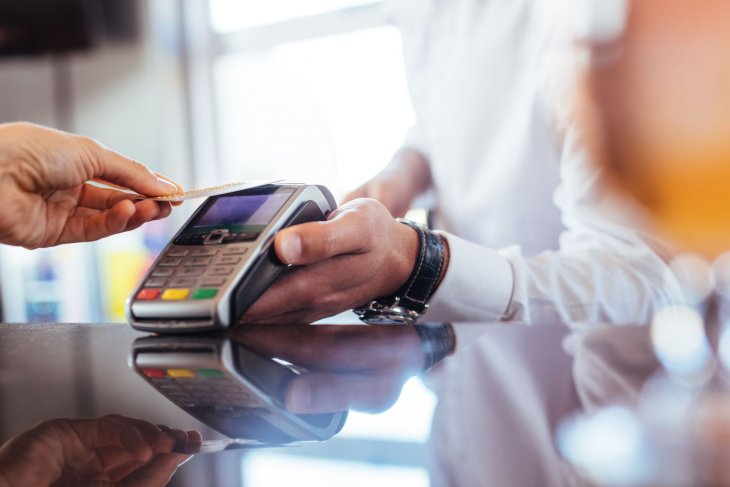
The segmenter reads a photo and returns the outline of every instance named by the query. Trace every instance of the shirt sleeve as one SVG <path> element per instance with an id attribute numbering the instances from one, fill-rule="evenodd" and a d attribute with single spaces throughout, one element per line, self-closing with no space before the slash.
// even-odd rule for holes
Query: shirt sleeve
<path id="1" fill-rule="evenodd" d="M 525 257 L 518 247 L 496 250 L 472 244 L 452 235 L 444 234 L 450 249 L 450 264 L 444 279 L 431 300 L 427 319 L 431 321 L 480 322 L 496 321 L 535 324 L 563 324 L 577 325 L 601 323 L 625 324 L 650 321 L 654 312 L 660 307 L 680 299 L 679 287 L 667 266 L 668 249 L 649 228 L 648 220 L 632 202 L 620 198 L 607 183 L 599 168 L 591 164 L 573 140 L 568 138 L 561 168 L 561 184 L 556 194 L 556 203 L 561 209 L 567 230 L 561 237 L 560 250 Z"/>

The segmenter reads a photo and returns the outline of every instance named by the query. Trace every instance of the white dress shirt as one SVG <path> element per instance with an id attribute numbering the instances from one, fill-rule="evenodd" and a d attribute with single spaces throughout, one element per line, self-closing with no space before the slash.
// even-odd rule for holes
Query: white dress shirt
<path id="1" fill-rule="evenodd" d="M 560 101 L 553 98 L 550 49 L 557 42 L 541 1 L 532 0 L 396 0 L 391 3 L 392 19 L 401 29 L 412 100 L 418 120 L 405 144 L 422 152 L 431 163 L 440 220 L 450 247 L 451 261 L 443 281 L 431 301 L 426 320 L 509 323 L 490 326 L 468 345 L 461 340 L 460 349 L 436 374 L 435 388 L 440 395 L 431 438 L 433 456 L 432 481 L 435 486 L 484 485 L 569 485 L 577 482 L 555 453 L 552 434 L 558 421 L 581 404 L 576 393 L 571 358 L 561 346 L 570 326 L 605 321 L 616 323 L 646 321 L 654 308 L 669 299 L 663 282 L 667 268 L 653 239 L 633 229 L 646 226 L 630 205 L 617 203 L 603 184 L 601 173 L 584 154 L 575 131 L 567 130 L 564 137 L 557 136 L 553 107 Z"/>

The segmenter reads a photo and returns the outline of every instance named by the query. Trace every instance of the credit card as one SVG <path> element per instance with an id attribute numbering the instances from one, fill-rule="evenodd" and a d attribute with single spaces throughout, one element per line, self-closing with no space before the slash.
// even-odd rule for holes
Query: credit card
<path id="1" fill-rule="evenodd" d="M 258 181 L 238 182 L 205 188 L 195 189 L 172 195 L 153 197 L 138 195 L 136 199 L 145 200 L 149 200 L 165 202 L 179 202 L 191 199 L 197 199 L 210 197 L 262 186 L 279 182 L 282 180 L 256 180 Z"/>
<path id="2" fill-rule="evenodd" d="M 175 448 L 174 453 L 189 454 L 200 454 L 213 453 L 225 451 L 244 449 L 271 448 L 279 448 L 287 445 L 283 445 L 262 443 L 254 440 L 238 439 L 223 439 L 221 440 L 208 440 L 196 445 L 190 445 L 180 448 Z"/>

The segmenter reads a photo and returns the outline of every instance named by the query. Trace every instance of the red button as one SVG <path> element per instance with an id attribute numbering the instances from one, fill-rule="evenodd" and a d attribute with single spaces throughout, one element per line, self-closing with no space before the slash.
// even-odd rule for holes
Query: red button
<path id="1" fill-rule="evenodd" d="M 143 372 L 144 375 L 149 378 L 165 378 L 166 374 L 165 370 L 157 369 L 144 369 Z"/>
<path id="2" fill-rule="evenodd" d="M 150 301 L 155 300 L 159 297 L 160 293 L 160 289 L 142 289 L 137 295 L 137 300 L 144 301 Z"/>

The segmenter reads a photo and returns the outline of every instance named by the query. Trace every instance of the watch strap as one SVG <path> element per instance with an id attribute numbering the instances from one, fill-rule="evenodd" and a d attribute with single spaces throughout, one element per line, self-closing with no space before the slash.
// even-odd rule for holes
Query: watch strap
<path id="1" fill-rule="evenodd" d="M 395 295 L 400 298 L 400 305 L 404 307 L 421 312 L 427 310 L 427 303 L 435 290 L 442 270 L 444 258 L 444 245 L 440 236 L 433 232 L 409 220 L 399 219 L 398 221 L 413 228 L 418 233 L 419 243 L 418 256 L 413 270 L 407 282 Z"/>
<path id="2" fill-rule="evenodd" d="M 430 369 L 449 355 L 454 352 L 456 345 L 456 340 L 454 331 L 452 325 L 447 323 L 435 323 L 437 324 L 414 325 L 413 327 L 420 339 L 424 354 L 424 365 L 423 370 L 426 371 Z"/>

